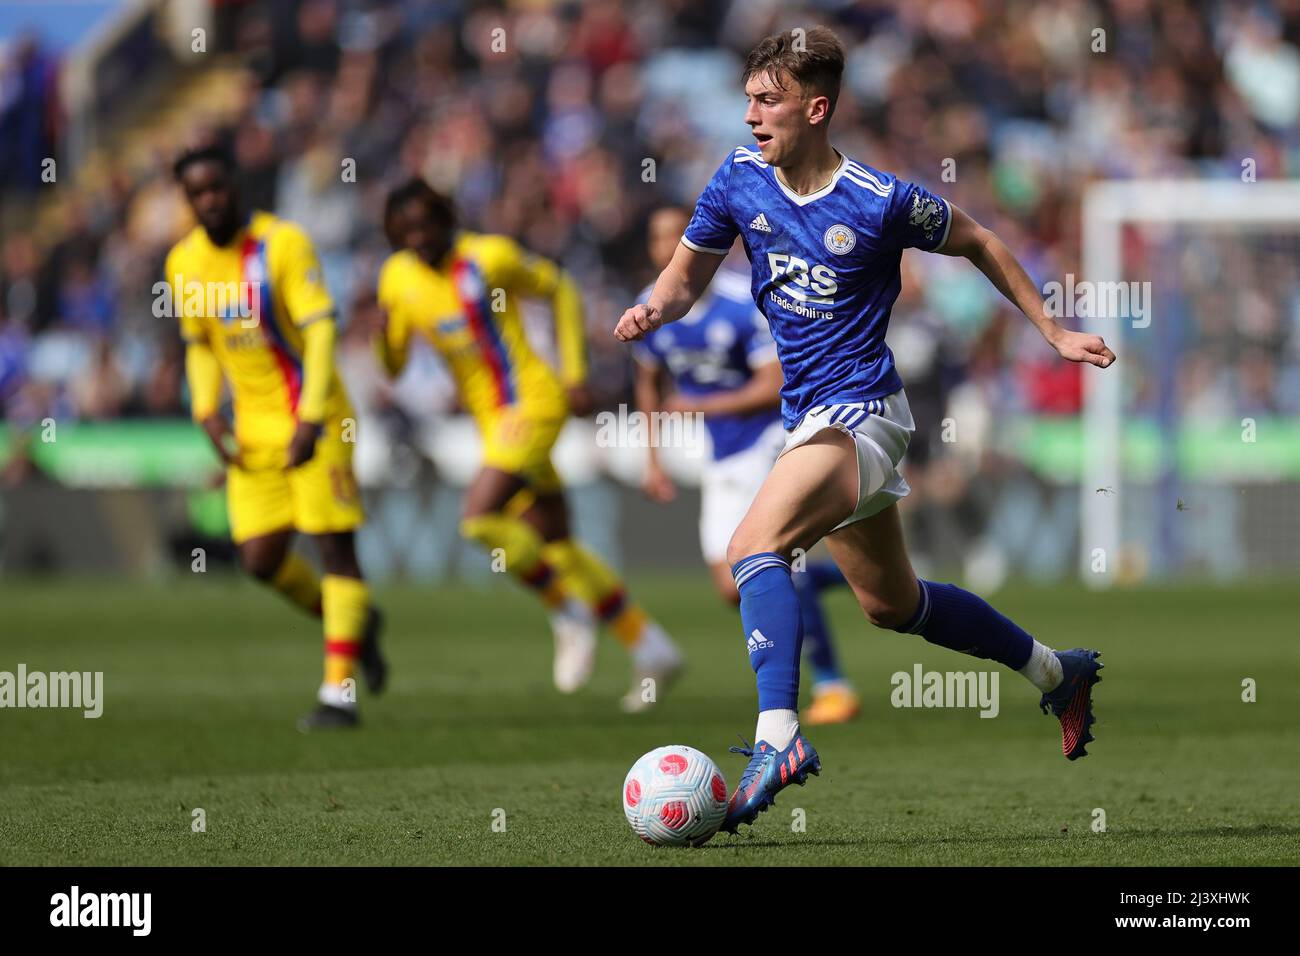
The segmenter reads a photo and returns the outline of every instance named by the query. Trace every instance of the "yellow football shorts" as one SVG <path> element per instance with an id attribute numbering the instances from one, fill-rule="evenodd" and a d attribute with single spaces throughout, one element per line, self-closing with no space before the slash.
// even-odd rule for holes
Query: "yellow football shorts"
<path id="1" fill-rule="evenodd" d="M 312 458 L 299 468 L 287 469 L 284 464 L 288 449 L 276 448 L 245 449 L 242 454 L 244 467 L 230 467 L 227 472 L 227 503 L 233 541 L 239 543 L 271 533 L 292 528 L 309 535 L 351 531 L 362 525 L 364 516 L 358 487 L 352 470 L 353 442 L 343 441 L 341 423 L 337 420 L 326 424 Z"/>
<path id="2" fill-rule="evenodd" d="M 567 413 L 548 409 L 537 410 L 521 406 L 506 406 L 489 413 L 478 420 L 484 447 L 482 465 L 521 476 L 534 492 L 546 494 L 562 491 L 562 485 L 551 459 L 551 451 L 566 421 Z"/>

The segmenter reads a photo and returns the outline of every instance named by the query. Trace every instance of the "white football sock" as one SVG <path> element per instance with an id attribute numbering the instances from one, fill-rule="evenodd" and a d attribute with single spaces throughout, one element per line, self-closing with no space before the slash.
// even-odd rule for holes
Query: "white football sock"
<path id="1" fill-rule="evenodd" d="M 635 644 L 631 649 L 633 659 L 637 666 L 644 669 L 655 669 L 670 665 L 681 658 L 676 646 L 662 628 L 652 620 L 647 619 Z"/>
<path id="2" fill-rule="evenodd" d="M 779 750 L 784 749 L 799 731 L 798 716 L 796 710 L 782 709 L 773 709 L 760 712 L 755 733 L 755 746 L 760 741 L 764 741 Z"/>
<path id="3" fill-rule="evenodd" d="M 1063 679 L 1063 673 L 1060 661 L 1053 650 L 1035 640 L 1028 663 L 1018 671 L 1043 693 L 1047 693 L 1059 686 Z"/>
<path id="4" fill-rule="evenodd" d="M 349 698 L 342 685 L 322 683 L 318 692 L 318 701 L 323 704 L 346 710 L 356 710 L 355 697 Z"/>
<path id="5" fill-rule="evenodd" d="M 585 603 L 576 598 L 566 597 L 562 603 L 548 610 L 548 615 L 552 621 L 559 620 L 589 629 L 595 634 L 597 626 L 593 612 Z"/>

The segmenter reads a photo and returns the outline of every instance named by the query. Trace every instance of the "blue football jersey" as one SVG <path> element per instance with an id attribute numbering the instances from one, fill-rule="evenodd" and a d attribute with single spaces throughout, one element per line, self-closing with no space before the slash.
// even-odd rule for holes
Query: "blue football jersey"
<path id="1" fill-rule="evenodd" d="M 700 197 L 682 241 L 694 250 L 725 255 L 739 233 L 752 266 L 751 295 L 768 320 L 783 369 L 782 409 L 785 428 L 794 428 L 810 409 L 820 405 L 863 401 L 886 396 L 903 387 L 885 338 L 892 306 L 901 289 L 900 266 L 902 251 L 909 246 L 935 252 L 946 243 L 952 215 L 950 203 L 919 186 L 843 157 L 828 185 L 802 197 L 788 188 L 754 147 L 739 147 L 723 162 Z"/>
<path id="2" fill-rule="evenodd" d="M 740 388 L 753 377 L 753 369 L 777 360 L 776 348 L 763 315 L 756 310 L 743 275 L 721 270 L 688 314 L 679 321 L 659 328 L 634 345 L 634 354 L 641 364 L 666 370 L 678 390 L 687 395 L 703 395 Z M 776 408 L 746 415 L 705 415 L 705 423 L 711 439 L 715 461 L 752 447 L 767 428 L 780 418 Z M 645 303 L 653 287 L 646 287 L 637 300 Z"/>

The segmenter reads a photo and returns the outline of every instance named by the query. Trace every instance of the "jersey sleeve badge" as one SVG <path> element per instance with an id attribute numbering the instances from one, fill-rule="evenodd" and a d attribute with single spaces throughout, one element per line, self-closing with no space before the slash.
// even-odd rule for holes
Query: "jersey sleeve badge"
<path id="1" fill-rule="evenodd" d="M 945 210 L 938 200 L 931 196 L 923 196 L 919 193 L 914 193 L 912 197 L 912 204 L 908 222 L 919 229 L 924 235 L 927 242 L 932 240 L 935 232 L 945 223 Z"/>

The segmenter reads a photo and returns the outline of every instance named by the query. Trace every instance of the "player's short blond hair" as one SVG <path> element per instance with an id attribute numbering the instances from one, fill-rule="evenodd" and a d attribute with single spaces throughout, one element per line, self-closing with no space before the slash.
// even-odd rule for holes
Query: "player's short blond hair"
<path id="1" fill-rule="evenodd" d="M 778 88 L 785 89 L 788 78 L 796 81 L 806 94 L 825 95 L 829 101 L 828 117 L 833 113 L 840 90 L 845 61 L 845 50 L 835 34 L 826 27 L 818 26 L 806 31 L 800 29 L 772 35 L 759 42 L 748 55 L 741 82 L 747 83 L 753 76 L 767 74 Z"/>

